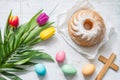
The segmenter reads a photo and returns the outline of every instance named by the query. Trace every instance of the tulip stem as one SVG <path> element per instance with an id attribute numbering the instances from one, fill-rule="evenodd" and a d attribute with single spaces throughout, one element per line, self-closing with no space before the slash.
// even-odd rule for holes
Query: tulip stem
<path id="1" fill-rule="evenodd" d="M 37 25 L 32 28 L 26 33 L 22 36 L 23 38 L 22 42 L 19 44 L 24 43 L 24 41 L 28 38 L 26 38 L 30 33 L 33 29 L 35 29 L 36 26 L 39 26 Z"/>
<path id="2" fill-rule="evenodd" d="M 10 27 L 10 31 L 8 35 L 8 40 L 13 32 L 13 27 Z"/>

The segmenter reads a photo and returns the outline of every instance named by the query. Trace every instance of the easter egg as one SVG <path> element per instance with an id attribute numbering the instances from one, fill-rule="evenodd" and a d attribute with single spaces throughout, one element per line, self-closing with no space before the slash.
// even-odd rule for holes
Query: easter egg
<path id="1" fill-rule="evenodd" d="M 95 71 L 95 65 L 93 64 L 88 64 L 86 65 L 82 68 L 82 72 L 84 76 L 88 76 L 92 75 Z"/>
<path id="2" fill-rule="evenodd" d="M 35 72 L 40 76 L 44 76 L 46 73 L 46 69 L 44 65 L 42 64 L 36 64 L 35 67 Z"/>
<path id="3" fill-rule="evenodd" d="M 65 58 L 65 52 L 64 51 L 60 51 L 56 53 L 56 61 L 60 63 L 63 62 L 64 62 Z"/>
<path id="4" fill-rule="evenodd" d="M 71 65 L 67 64 L 65 65 L 63 65 L 62 68 L 63 73 L 69 75 L 73 75 L 77 73 L 77 69 Z"/>

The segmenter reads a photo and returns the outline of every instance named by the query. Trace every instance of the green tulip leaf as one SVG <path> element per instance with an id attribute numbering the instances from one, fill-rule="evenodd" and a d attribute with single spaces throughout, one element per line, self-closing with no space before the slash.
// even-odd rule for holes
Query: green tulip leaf
<path id="1" fill-rule="evenodd" d="M 29 61 L 30 61 L 31 58 L 28 58 L 24 59 L 13 64 L 16 65 L 20 65 L 25 63 Z"/>
<path id="2" fill-rule="evenodd" d="M 3 75 L 11 79 L 12 80 L 22 80 L 22 79 L 14 74 L 6 72 L 2 72 Z"/>
<path id="3" fill-rule="evenodd" d="M 4 34 L 4 40 L 5 42 L 8 38 L 7 39 L 9 32 L 9 27 L 10 29 L 9 24 L 9 18 L 10 18 L 12 14 L 12 10 L 11 10 L 7 20 L 5 29 Z"/>
<path id="4" fill-rule="evenodd" d="M 16 75 L 15 76 L 15 72 L 22 72 L 27 70 L 23 68 L 21 68 L 21 66 L 34 65 L 37 63 L 33 62 L 30 61 L 34 59 L 39 60 L 48 60 L 53 61 L 52 57 L 48 54 L 37 50 L 33 50 L 32 47 L 36 44 L 42 41 L 39 37 L 40 32 L 47 28 L 53 24 L 52 22 L 49 22 L 42 26 L 39 26 L 37 22 L 36 21 L 37 17 L 41 14 L 43 10 L 41 10 L 31 18 L 30 21 L 17 27 L 18 28 L 15 28 L 9 25 L 9 19 L 12 14 L 12 10 L 10 13 L 7 20 L 6 26 L 4 32 L 4 38 L 3 40 L 1 33 L 1 29 L 0 32 L 0 74 L 1 74 L 10 79 L 11 80 L 22 80 L 21 78 Z M 7 80 L 7 79 L 1 76 L 0 75 L 0 80 Z"/>
<path id="5" fill-rule="evenodd" d="M 4 78 L 0 76 L 0 80 L 8 80 Z"/>

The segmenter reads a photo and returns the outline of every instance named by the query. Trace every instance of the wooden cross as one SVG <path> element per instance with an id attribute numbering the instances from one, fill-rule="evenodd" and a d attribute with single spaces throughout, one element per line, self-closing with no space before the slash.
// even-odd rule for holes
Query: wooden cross
<path id="1" fill-rule="evenodd" d="M 103 77 L 108 70 L 110 68 L 111 68 L 116 71 L 120 69 L 119 68 L 118 65 L 114 64 L 113 61 L 115 60 L 116 56 L 116 55 L 112 53 L 112 54 L 109 58 L 109 59 L 104 58 L 106 57 L 101 56 L 97 59 L 99 60 L 105 64 L 97 76 L 95 80 L 102 80 Z"/>

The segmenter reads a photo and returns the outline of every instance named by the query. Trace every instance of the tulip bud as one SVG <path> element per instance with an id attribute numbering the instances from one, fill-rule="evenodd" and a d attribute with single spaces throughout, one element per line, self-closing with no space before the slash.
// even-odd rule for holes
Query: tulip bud
<path id="1" fill-rule="evenodd" d="M 48 22 L 49 17 L 50 16 L 46 15 L 46 13 L 43 13 L 39 15 L 37 19 L 37 23 L 41 26 L 45 24 L 46 24 L 47 20 Z"/>
<path id="2" fill-rule="evenodd" d="M 19 20 L 18 16 L 11 16 L 9 19 L 9 25 L 15 28 L 19 25 Z"/>
<path id="3" fill-rule="evenodd" d="M 42 40 L 46 40 L 50 38 L 51 36 L 52 38 L 52 36 L 55 32 L 55 28 L 54 27 L 50 27 L 44 30 L 40 33 L 40 37 Z"/>

